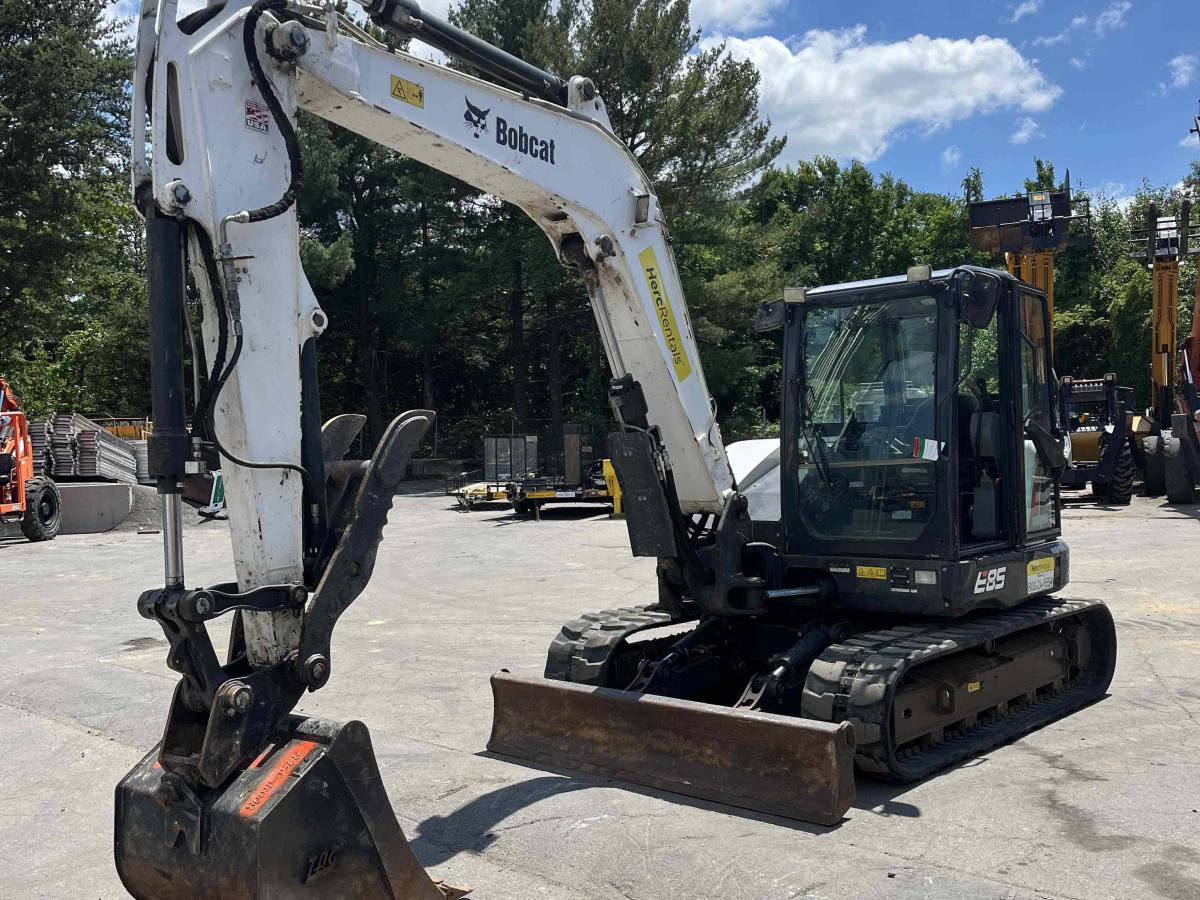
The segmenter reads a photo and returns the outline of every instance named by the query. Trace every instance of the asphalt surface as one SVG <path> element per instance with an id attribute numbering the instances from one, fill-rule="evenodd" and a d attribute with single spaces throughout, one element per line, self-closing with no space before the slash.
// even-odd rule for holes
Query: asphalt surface
<path id="1" fill-rule="evenodd" d="M 414 486 L 396 502 L 371 585 L 338 626 L 333 645 L 334 678 L 325 690 L 304 700 L 301 711 L 337 720 L 360 718 L 369 725 L 393 806 L 420 859 L 438 876 L 475 885 L 478 898 L 1080 898 L 1200 898 L 1200 604 L 1194 574 L 1200 551 L 1199 512 L 1141 499 L 1119 511 L 1072 503 L 1064 516 L 1074 578 L 1063 595 L 1102 598 L 1111 605 L 1119 627 L 1119 661 L 1110 696 L 1080 713 L 918 785 L 899 788 L 860 780 L 858 802 L 839 828 L 808 826 L 606 781 L 523 767 L 484 753 L 492 715 L 488 676 L 499 668 L 539 675 L 547 645 L 561 622 L 585 611 L 653 600 L 653 562 L 630 558 L 623 524 L 590 507 L 560 508 L 537 522 L 515 520 L 503 509 L 458 513 L 436 489 Z M 112 788 L 158 738 L 175 678 L 165 665 L 162 632 L 135 612 L 137 594 L 161 581 L 160 537 L 124 531 L 94 536 L 66 536 L 42 546 L 0 540 L 0 640 L 6 669 L 0 685 L 0 847 L 0 898 L 125 898 L 112 863 Z M 233 576 L 225 526 L 211 523 L 186 531 L 188 582 L 211 584 Z"/>

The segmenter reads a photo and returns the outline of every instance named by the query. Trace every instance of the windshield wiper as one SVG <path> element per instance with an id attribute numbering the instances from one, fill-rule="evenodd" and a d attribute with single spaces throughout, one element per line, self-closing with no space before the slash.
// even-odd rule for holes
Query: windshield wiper
<path id="1" fill-rule="evenodd" d="M 807 386 L 805 401 L 801 403 L 800 416 L 801 432 L 805 440 L 809 456 L 812 460 L 823 483 L 828 487 L 833 487 L 836 480 L 831 467 L 824 441 L 818 431 L 815 423 L 812 418 L 811 407 L 812 387 Z"/>

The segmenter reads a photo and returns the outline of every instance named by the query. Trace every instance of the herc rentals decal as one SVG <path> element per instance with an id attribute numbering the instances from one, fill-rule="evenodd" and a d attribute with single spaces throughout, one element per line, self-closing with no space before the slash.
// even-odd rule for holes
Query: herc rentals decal
<path id="1" fill-rule="evenodd" d="M 495 120 L 495 142 L 530 157 L 556 166 L 555 149 L 555 141 L 542 139 L 532 132 L 527 132 L 522 125 L 511 126 L 503 117 L 498 115 Z M 477 140 L 483 132 L 488 132 L 487 118 L 491 110 L 478 107 L 465 97 L 466 109 L 463 118 Z"/>
<path id="2" fill-rule="evenodd" d="M 647 247 L 639 256 L 666 346 L 670 354 L 677 381 L 681 383 L 691 374 L 692 368 L 684 347 L 681 333 L 678 327 L 670 301 L 660 277 L 660 269 L 653 247 Z"/>

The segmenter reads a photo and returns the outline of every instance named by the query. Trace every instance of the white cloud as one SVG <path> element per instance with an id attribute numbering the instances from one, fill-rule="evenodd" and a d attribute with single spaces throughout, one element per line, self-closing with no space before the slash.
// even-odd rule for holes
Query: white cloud
<path id="1" fill-rule="evenodd" d="M 136 18 L 141 8 L 141 0 L 111 0 L 102 12 L 102 18 L 106 21 L 124 20 L 126 27 L 126 32 L 131 38 L 135 33 Z M 207 6 L 207 0 L 179 0 L 177 12 L 180 18 Z"/>
<path id="2" fill-rule="evenodd" d="M 1102 36 L 1107 32 L 1123 27 L 1125 23 L 1125 16 L 1132 8 L 1132 3 L 1127 0 L 1118 0 L 1111 4 L 1095 18 L 1094 24 L 1086 14 L 1076 15 L 1063 30 L 1053 35 L 1036 37 L 1033 42 L 1035 46 L 1053 46 L 1069 41 L 1073 33 L 1088 28 L 1097 36 Z"/>
<path id="3" fill-rule="evenodd" d="M 1170 79 L 1169 86 L 1175 88 L 1184 88 L 1191 84 L 1196 74 L 1198 65 L 1200 61 L 1196 55 L 1182 54 L 1175 57 L 1168 62 L 1168 67 L 1170 71 Z"/>
<path id="4" fill-rule="evenodd" d="M 774 12 L 786 5 L 787 0 L 692 0 L 689 7 L 692 26 L 699 26 L 707 33 L 746 34 L 767 24 L 772 20 Z"/>
<path id="5" fill-rule="evenodd" d="M 1105 32 L 1115 30 L 1124 26 L 1127 13 L 1132 9 L 1133 4 L 1128 0 L 1118 0 L 1111 4 L 1096 17 L 1093 30 L 1098 35 L 1103 35 Z"/>
<path id="6" fill-rule="evenodd" d="M 1126 213 L 1136 198 L 1136 194 L 1129 192 L 1127 182 L 1106 181 L 1097 186 L 1086 188 L 1084 192 L 1097 204 L 1106 203 L 1115 203 L 1122 213 Z"/>
<path id="7" fill-rule="evenodd" d="M 1031 139 L 1042 136 L 1041 126 L 1033 118 L 1026 116 L 1017 119 L 1016 123 L 1017 129 L 1009 138 L 1011 144 L 1023 144 L 1028 143 Z"/>
<path id="8" fill-rule="evenodd" d="M 1039 11 L 1042 5 L 1042 0 L 1024 0 L 1013 9 L 1011 17 L 1008 21 L 1011 23 L 1015 23 L 1026 16 L 1031 15 Z"/>
<path id="9" fill-rule="evenodd" d="M 1179 139 L 1178 146 L 1186 148 L 1200 148 L 1200 143 L 1196 134 L 1194 133 L 1190 133 Z"/>
<path id="10" fill-rule="evenodd" d="M 961 161 L 962 155 L 960 148 L 954 145 L 950 145 L 943 150 L 941 156 L 941 162 L 943 167 L 949 169 L 953 169 L 957 167 Z"/>
<path id="11" fill-rule="evenodd" d="M 1082 71 L 1089 68 L 1090 64 L 1086 58 L 1075 57 L 1071 57 L 1069 61 L 1070 65 L 1077 70 Z"/>
<path id="12" fill-rule="evenodd" d="M 1068 28 L 1054 35 L 1036 37 L 1033 42 L 1035 46 L 1053 46 L 1069 40 L 1070 34 L 1070 29 Z"/>
<path id="13" fill-rule="evenodd" d="M 753 62 L 761 73 L 761 102 L 779 132 L 788 134 L 787 156 L 792 160 L 820 154 L 871 161 L 883 154 L 894 137 L 908 127 L 932 132 L 974 115 L 1008 107 L 1032 113 L 1048 109 L 1062 92 L 1006 40 L 984 36 L 968 39 L 931 38 L 920 34 L 892 43 L 868 42 L 865 25 L 841 31 L 812 30 L 790 45 L 773 36 L 727 39 L 728 53 Z M 707 39 L 705 46 L 716 44 L 718 39 Z"/>

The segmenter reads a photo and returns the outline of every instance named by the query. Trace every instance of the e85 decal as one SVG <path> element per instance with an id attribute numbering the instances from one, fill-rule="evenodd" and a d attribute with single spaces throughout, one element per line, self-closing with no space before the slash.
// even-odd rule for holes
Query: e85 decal
<path id="1" fill-rule="evenodd" d="M 979 571 L 974 589 L 974 594 L 981 594 L 1002 589 L 1005 584 L 1006 566 L 1003 566 Z"/>

